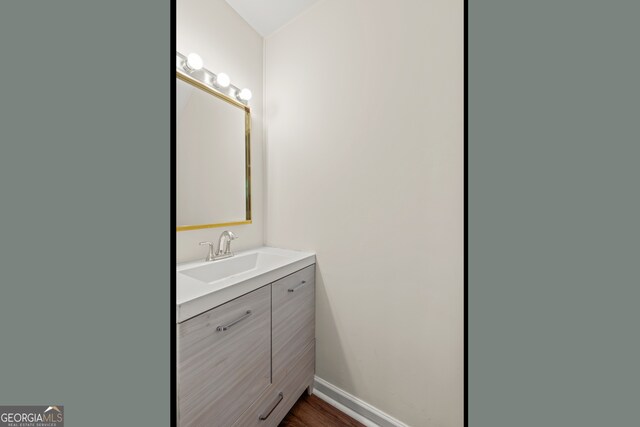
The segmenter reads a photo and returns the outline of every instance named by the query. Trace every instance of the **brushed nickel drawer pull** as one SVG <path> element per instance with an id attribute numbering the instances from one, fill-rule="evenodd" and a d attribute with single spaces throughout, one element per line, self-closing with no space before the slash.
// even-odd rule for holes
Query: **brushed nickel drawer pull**
<path id="1" fill-rule="evenodd" d="M 296 286 L 292 288 L 288 289 L 288 292 L 294 292 L 298 289 L 304 286 L 307 282 L 303 280 L 301 283 Z"/>
<path id="2" fill-rule="evenodd" d="M 271 414 L 283 399 L 283 394 L 281 391 L 278 395 L 278 399 L 273 406 L 266 415 L 261 415 L 259 416 L 259 420 L 262 421 L 266 420 Z"/>
<path id="3" fill-rule="evenodd" d="M 247 310 L 245 314 L 236 320 L 224 326 L 218 326 L 216 329 L 217 332 L 225 331 L 229 329 L 233 326 L 249 317 L 252 313 L 252 311 L 251 310 Z"/>

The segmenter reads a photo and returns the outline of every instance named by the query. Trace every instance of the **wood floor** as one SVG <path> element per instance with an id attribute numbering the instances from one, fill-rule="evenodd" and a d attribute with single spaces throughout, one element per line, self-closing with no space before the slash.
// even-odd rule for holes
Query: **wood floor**
<path id="1" fill-rule="evenodd" d="M 305 391 L 287 415 L 280 424 L 279 427 L 365 427 L 365 426 L 314 395 L 309 396 Z"/>

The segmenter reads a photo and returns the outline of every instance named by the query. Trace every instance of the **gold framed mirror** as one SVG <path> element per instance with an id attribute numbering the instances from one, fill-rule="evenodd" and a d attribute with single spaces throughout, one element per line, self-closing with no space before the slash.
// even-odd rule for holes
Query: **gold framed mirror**
<path id="1" fill-rule="evenodd" d="M 247 224 L 251 224 L 251 186 L 250 141 L 251 120 L 250 107 L 179 71 L 176 71 L 176 206 L 177 232 L 184 231 Z"/>

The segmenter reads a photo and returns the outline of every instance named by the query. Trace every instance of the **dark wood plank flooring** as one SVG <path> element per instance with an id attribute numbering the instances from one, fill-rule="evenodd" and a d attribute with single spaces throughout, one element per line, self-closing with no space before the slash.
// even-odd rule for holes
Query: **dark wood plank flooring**
<path id="1" fill-rule="evenodd" d="M 314 395 L 309 396 L 305 391 L 299 399 L 279 425 L 279 427 L 365 427 L 365 426 Z"/>

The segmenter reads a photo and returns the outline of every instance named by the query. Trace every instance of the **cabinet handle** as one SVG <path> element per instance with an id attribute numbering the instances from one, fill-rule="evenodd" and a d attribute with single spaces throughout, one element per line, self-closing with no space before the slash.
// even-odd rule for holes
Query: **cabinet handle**
<path id="1" fill-rule="evenodd" d="M 283 399 L 283 394 L 281 391 L 278 395 L 278 399 L 273 406 L 268 412 L 265 416 L 264 414 L 259 416 L 259 420 L 262 421 L 266 420 L 271 414 Z"/>
<path id="2" fill-rule="evenodd" d="M 229 329 L 233 326 L 249 317 L 252 313 L 252 311 L 251 310 L 247 310 L 245 314 L 239 318 L 232 322 L 226 325 L 222 326 L 218 326 L 216 329 L 217 332 L 225 331 Z"/>
<path id="3" fill-rule="evenodd" d="M 304 286 L 307 282 L 303 280 L 301 283 L 294 287 L 288 289 L 288 292 L 294 292 L 298 289 Z"/>

